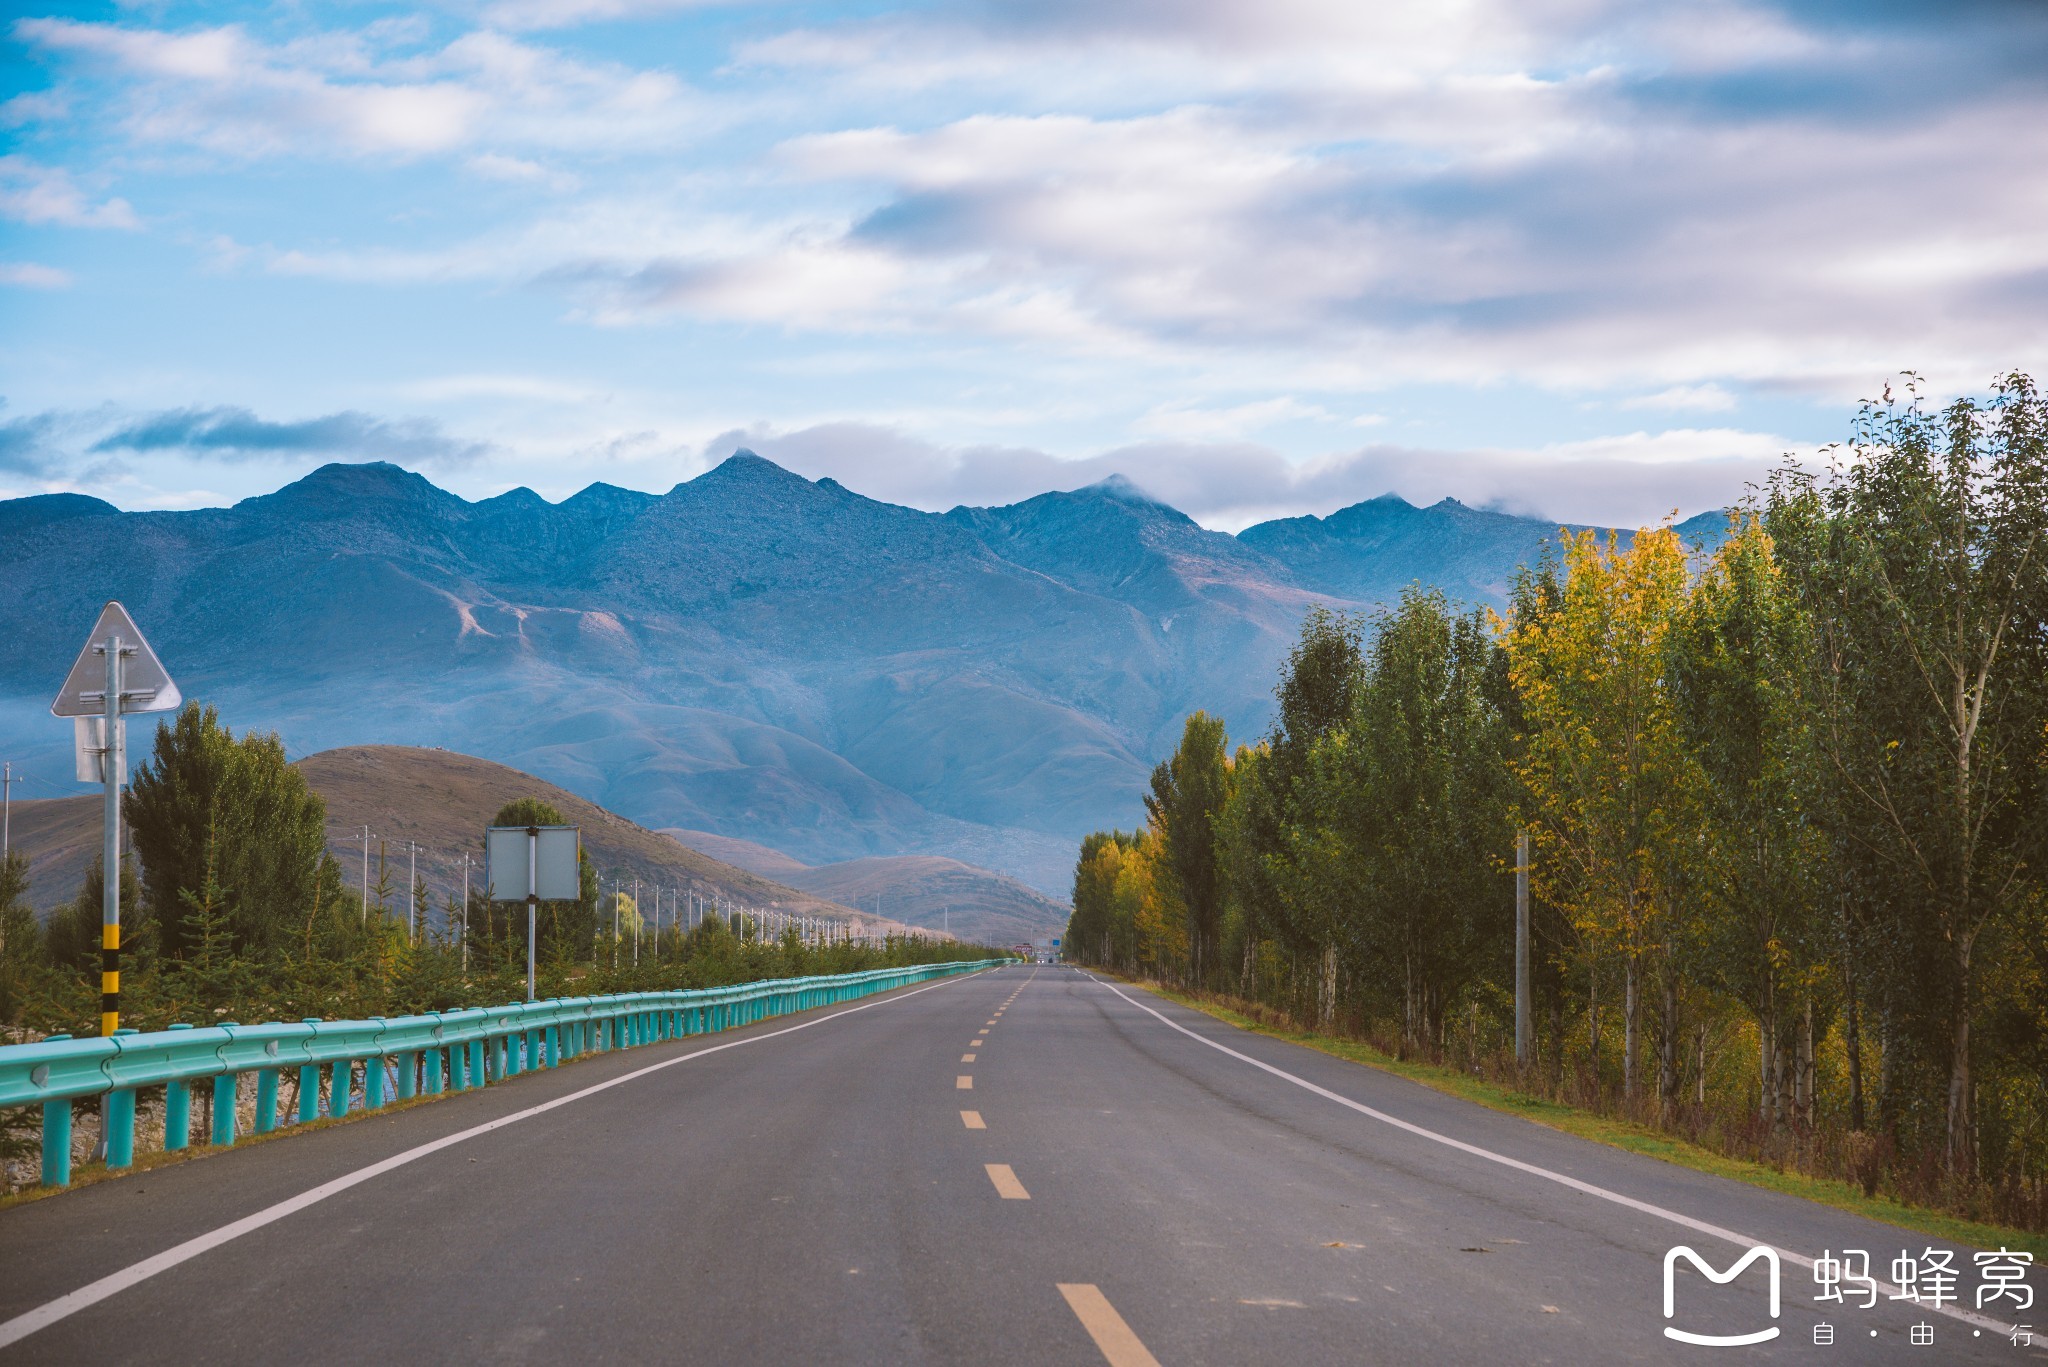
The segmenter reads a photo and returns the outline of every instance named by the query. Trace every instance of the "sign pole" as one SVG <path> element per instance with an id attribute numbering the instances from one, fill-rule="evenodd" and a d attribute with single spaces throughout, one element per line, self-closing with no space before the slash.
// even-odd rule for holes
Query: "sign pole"
<path id="1" fill-rule="evenodd" d="M 1533 1047 L 1530 948 L 1529 895 L 1530 862 L 1528 829 L 1524 828 L 1517 833 L 1515 895 L 1516 929 L 1514 973 L 1515 977 L 1515 1050 L 1517 1064 L 1525 1068 L 1531 1063 Z"/>
<path id="2" fill-rule="evenodd" d="M 109 636 L 103 647 L 105 658 L 105 733 L 102 760 L 104 788 L 101 1035 L 111 1037 L 119 1027 L 120 870 L 120 791 L 125 763 L 124 728 L 121 712 L 123 642 L 118 632 Z"/>
<path id="3" fill-rule="evenodd" d="M 528 919 L 527 969 L 527 1002 L 535 1001 L 535 981 L 537 905 L 537 857 L 539 837 L 539 827 L 529 825 L 528 830 L 529 861 L 527 905 Z"/>

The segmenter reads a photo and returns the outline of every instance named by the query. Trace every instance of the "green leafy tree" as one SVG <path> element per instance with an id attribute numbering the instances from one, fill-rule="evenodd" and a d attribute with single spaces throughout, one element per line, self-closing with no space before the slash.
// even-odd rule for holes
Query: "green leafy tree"
<path id="1" fill-rule="evenodd" d="M 1707 913 L 1697 919 L 1700 964 L 1718 986 L 1746 1004 L 1759 1027 L 1759 1097 L 1764 1118 L 1782 1126 L 1792 1118 L 1794 1095 L 1811 1105 L 1812 1050 L 1798 1023 L 1808 1018 L 1829 954 L 1829 927 L 1818 905 L 1828 874 L 1828 845 L 1808 821 L 1807 710 L 1800 679 L 1808 628 L 1774 554 L 1772 540 L 1754 515 L 1745 515 L 1697 582 L 1666 637 L 1667 671 L 1680 737 L 1697 767 L 1701 813 L 1691 879 Z"/>
<path id="2" fill-rule="evenodd" d="M 1172 756 L 1154 769 L 1145 805 L 1160 840 L 1159 870 L 1170 885 L 1175 902 L 1184 909 L 1192 982 L 1205 987 L 1214 974 L 1224 892 L 1218 866 L 1217 823 L 1228 802 L 1230 771 L 1226 756 L 1227 738 L 1223 721 L 1200 710 L 1186 718 L 1182 741 Z"/>
<path id="3" fill-rule="evenodd" d="M 1840 800 L 1832 805 L 1842 838 L 1860 847 L 1888 876 L 1888 935 L 1920 973 L 1915 992 L 1894 994 L 1910 1025 L 1894 1043 L 1909 1046 L 1912 1034 L 1945 1065 L 1944 1152 L 1948 1171 L 1966 1179 L 1976 1174 L 1975 1076 L 1971 1032 L 1977 1007 L 1978 947 L 1986 934 L 2017 918 L 2034 890 L 2026 874 L 2042 849 L 2042 739 L 2048 696 L 2048 410 L 2030 378 L 2014 373 L 1987 404 L 1964 398 L 1936 412 L 1908 402 L 1865 405 L 1846 461 L 1820 481 L 1789 472 L 1774 485 L 1766 519 L 1788 555 L 1804 606 L 1814 621 L 1820 745 Z"/>
<path id="4" fill-rule="evenodd" d="M 46 928 L 47 952 L 52 963 L 68 971 L 85 974 L 97 985 L 101 961 L 104 878 L 102 861 L 96 857 L 88 870 L 77 898 L 54 911 Z M 136 959 L 153 951 L 152 927 L 139 919 L 140 890 L 132 858 L 121 862 L 120 906 L 124 973 L 137 966 Z"/>
<path id="5" fill-rule="evenodd" d="M 220 906 L 240 952 L 259 955 L 279 950 L 319 901 L 323 883 L 338 880 L 338 869 L 326 848 L 324 803 L 287 759 L 277 736 L 248 733 L 237 739 L 220 721 L 214 708 L 194 703 L 157 728 L 151 759 L 139 767 L 123 807 L 143 869 L 143 902 L 156 929 L 159 952 L 169 958 L 182 958 L 194 940 L 185 893 L 200 891 L 211 832 L 218 832 L 217 871 L 224 898 Z"/>
<path id="6" fill-rule="evenodd" d="M 20 851 L 10 851 L 0 866 L 0 1021 L 11 1022 L 18 1019 L 24 1003 L 24 992 L 32 976 L 44 961 L 45 949 L 43 933 L 27 897 L 30 884 L 27 858 Z"/>

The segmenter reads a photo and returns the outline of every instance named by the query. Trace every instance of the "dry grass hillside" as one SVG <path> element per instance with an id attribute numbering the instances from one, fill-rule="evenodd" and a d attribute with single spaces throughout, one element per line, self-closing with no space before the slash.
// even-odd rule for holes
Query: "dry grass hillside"
<path id="1" fill-rule="evenodd" d="M 396 908 L 404 908 L 413 841 L 418 843 L 418 869 L 436 903 L 462 887 L 464 851 L 480 861 L 483 828 L 504 804 L 521 797 L 537 797 L 559 808 L 567 821 L 582 826 L 585 849 L 607 883 L 639 879 L 650 916 L 654 887 L 664 889 L 664 909 L 678 904 L 683 890 L 725 907 L 777 908 L 796 914 L 858 920 L 876 930 L 897 929 L 898 917 L 874 918 L 818 894 L 794 888 L 707 855 L 597 806 L 555 785 L 501 764 L 444 750 L 397 746 L 360 746 L 323 751 L 297 763 L 327 806 L 329 842 L 351 887 L 359 886 L 363 868 L 363 826 L 370 827 L 370 879 L 375 885 L 382 857 Z M 74 897 L 98 848 L 101 804 L 96 794 L 14 805 L 13 843 L 30 857 L 33 902 L 41 911 Z"/>

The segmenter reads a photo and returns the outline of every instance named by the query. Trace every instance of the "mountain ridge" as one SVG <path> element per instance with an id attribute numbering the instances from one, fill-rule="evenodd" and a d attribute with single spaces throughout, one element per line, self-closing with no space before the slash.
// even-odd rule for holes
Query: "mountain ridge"
<path id="1" fill-rule="evenodd" d="M 1016 870 L 1041 891 L 1064 896 L 1076 836 L 1125 816 L 1189 710 L 1206 707 L 1247 740 L 1267 727 L 1275 673 L 1309 605 L 1370 609 L 1415 580 L 1440 584 L 1456 599 L 1498 603 L 1514 571 L 1554 538 L 1558 524 L 1444 502 L 1422 510 L 1393 497 L 1221 534 L 1118 478 L 997 507 L 928 512 L 869 498 L 831 480 L 811 481 L 745 450 L 658 495 L 597 482 L 555 504 L 523 488 L 472 502 L 390 462 L 334 464 L 226 508 L 140 513 L 65 494 L 0 502 L 0 618 L 15 648 L 0 660 L 0 746 L 56 778 L 68 772 L 69 734 L 47 721 L 47 702 L 101 601 L 126 602 L 189 697 L 219 703 L 229 724 L 279 730 L 293 754 L 380 741 L 444 747 L 515 765 L 654 828 L 693 828 L 769 844 L 812 866 L 909 853 Z"/>

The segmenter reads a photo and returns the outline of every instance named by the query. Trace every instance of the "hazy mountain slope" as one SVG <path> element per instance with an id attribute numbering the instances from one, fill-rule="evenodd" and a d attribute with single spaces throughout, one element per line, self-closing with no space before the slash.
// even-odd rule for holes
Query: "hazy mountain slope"
<path id="1" fill-rule="evenodd" d="M 1006 944 L 1059 935 L 1072 908 L 1008 877 L 948 859 L 923 856 L 874 857 L 810 868 L 764 846 L 697 831 L 664 831 L 686 845 L 795 887 L 874 913 L 878 905 L 883 914 L 921 927 L 949 930 L 957 936 Z"/>
<path id="2" fill-rule="evenodd" d="M 1266 522 L 1246 529 L 1237 539 L 1283 565 L 1301 583 L 1318 591 L 1373 603 L 1392 604 L 1411 582 L 1440 588 L 1455 602 L 1503 604 L 1517 569 L 1558 544 L 1560 523 L 1468 507 L 1451 498 L 1420 509 L 1389 493 L 1321 517 L 1307 516 Z M 1725 531 L 1726 514 L 1714 511 L 1676 525 L 1688 543 L 1717 545 Z"/>
<path id="3" fill-rule="evenodd" d="M 772 879 L 806 870 L 809 866 L 779 851 L 757 843 L 698 830 L 670 828 L 660 832 L 715 859 Z"/>

